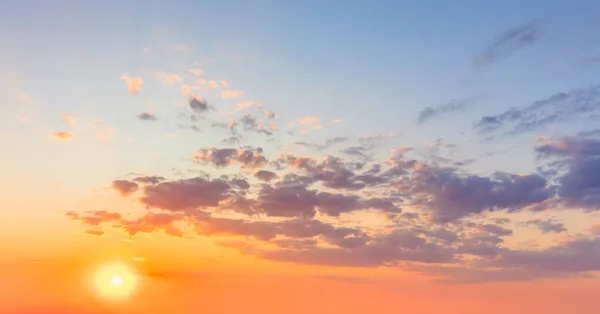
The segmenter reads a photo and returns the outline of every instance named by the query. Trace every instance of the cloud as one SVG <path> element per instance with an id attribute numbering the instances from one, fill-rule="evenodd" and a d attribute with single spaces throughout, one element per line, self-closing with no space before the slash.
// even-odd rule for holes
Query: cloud
<path id="1" fill-rule="evenodd" d="M 241 111 L 252 107 L 257 107 L 259 108 L 263 106 L 263 104 L 259 102 L 251 101 L 244 101 L 240 102 L 237 102 L 234 111 L 235 112 Z"/>
<path id="2" fill-rule="evenodd" d="M 267 159 L 261 155 L 262 151 L 262 148 L 254 148 L 249 146 L 240 149 L 230 148 L 204 148 L 197 150 L 193 158 L 195 162 L 204 163 L 210 163 L 218 167 L 223 167 L 235 163 L 240 163 L 243 168 L 261 168 L 267 163 Z"/>
<path id="3" fill-rule="evenodd" d="M 172 224 L 181 220 L 181 216 L 177 216 L 172 214 L 158 213 L 148 213 L 134 220 L 129 220 L 125 219 L 120 215 L 116 213 L 109 213 L 102 211 L 92 211 L 90 212 L 86 212 L 87 215 L 81 215 L 74 212 L 66 213 L 71 218 L 80 221 L 86 225 L 97 226 L 104 224 L 110 224 L 111 227 L 125 231 L 130 236 L 134 236 L 140 233 L 150 233 L 158 231 L 162 231 L 171 236 L 180 237 L 185 233 Z"/>
<path id="4" fill-rule="evenodd" d="M 204 99 L 194 95 L 194 96 L 190 98 L 188 103 L 189 103 L 190 108 L 194 111 L 200 113 L 208 111 L 210 108 L 206 101 Z"/>
<path id="5" fill-rule="evenodd" d="M 138 118 L 139 119 L 145 121 L 156 121 L 157 119 L 155 114 L 151 112 L 143 112 L 145 113 L 141 113 L 137 116 Z"/>
<path id="6" fill-rule="evenodd" d="M 195 75 L 196 76 L 200 76 L 205 73 L 204 72 L 202 69 L 196 68 L 191 68 L 193 69 L 188 69 L 188 72 Z"/>
<path id="7" fill-rule="evenodd" d="M 51 132 L 51 137 L 57 140 L 66 141 L 71 140 L 73 139 L 73 135 L 71 133 L 63 132 L 53 132 L 52 134 Z"/>
<path id="8" fill-rule="evenodd" d="M 557 176 L 558 186 L 558 203 L 573 208 L 580 208 L 592 210 L 600 210 L 600 140 L 581 137 L 568 137 L 555 141 L 550 141 L 536 148 L 539 157 L 544 159 L 551 158 L 559 160 L 550 164 L 553 173 Z"/>
<path id="9" fill-rule="evenodd" d="M 267 182 L 272 180 L 278 178 L 278 175 L 274 172 L 266 170 L 260 170 L 256 172 L 254 176 L 259 179 L 263 181 L 267 181 Z"/>
<path id="10" fill-rule="evenodd" d="M 242 91 L 224 90 L 221 93 L 221 97 L 224 99 L 231 99 L 238 98 L 244 95 L 244 92 Z"/>
<path id="11" fill-rule="evenodd" d="M 554 188 L 550 187 L 548 181 L 543 177 L 537 174 L 523 175 L 517 175 L 497 172 L 491 177 L 485 177 L 474 175 L 461 175 L 455 169 L 431 167 L 427 166 L 413 170 L 409 179 L 396 183 L 401 193 L 411 195 L 411 205 L 431 212 L 435 221 L 444 222 L 451 221 L 474 214 L 498 210 L 518 211 L 532 205 L 538 204 L 551 198 L 554 194 Z"/>
<path id="12" fill-rule="evenodd" d="M 551 219 L 544 220 L 538 219 L 533 219 L 535 220 L 531 220 L 521 223 L 525 226 L 534 226 L 538 227 L 541 232 L 546 234 L 549 233 L 557 233 L 566 232 L 567 230 L 562 222 Z"/>
<path id="13" fill-rule="evenodd" d="M 564 93 L 558 93 L 548 98 L 533 102 L 532 104 L 522 107 L 513 107 L 498 115 L 484 116 L 476 124 L 474 129 L 481 134 L 487 134 L 498 131 L 506 128 L 505 135 L 514 135 L 526 132 L 544 130 L 547 126 L 561 122 L 567 122 L 572 123 L 586 116 L 596 112 L 600 109 L 600 85 L 594 85 L 586 88 L 574 89 Z"/>
<path id="14" fill-rule="evenodd" d="M 125 180 L 114 180 L 111 187 L 119 192 L 122 196 L 126 197 L 137 191 L 139 187 L 137 183 L 131 181 Z"/>
<path id="15" fill-rule="evenodd" d="M 340 119 L 335 119 L 330 122 L 334 123 L 340 123 L 343 121 Z"/>
<path id="16" fill-rule="evenodd" d="M 144 184 L 156 184 L 158 183 L 166 180 L 167 179 L 161 176 L 138 176 L 131 180 L 131 181 Z"/>
<path id="17" fill-rule="evenodd" d="M 529 46 L 538 41 L 542 38 L 543 32 L 540 24 L 538 21 L 534 21 L 508 29 L 494 38 L 488 45 L 475 59 L 475 65 L 482 66 L 488 65 L 502 58 L 505 58 L 524 48 Z"/>
<path id="18" fill-rule="evenodd" d="M 453 100 L 445 104 L 434 107 L 427 107 L 420 111 L 418 119 L 418 122 L 422 124 L 428 121 L 433 118 L 437 117 L 444 114 L 460 111 L 466 108 L 471 103 L 466 100 Z"/>
<path id="19" fill-rule="evenodd" d="M 97 236 L 101 236 L 104 235 L 104 231 L 100 230 L 86 230 L 85 233 L 91 235 Z"/>
<path id="20" fill-rule="evenodd" d="M 316 116 L 307 116 L 303 118 L 298 118 L 295 120 L 299 123 L 304 125 L 317 123 L 321 121 L 321 118 Z"/>
<path id="21" fill-rule="evenodd" d="M 125 80 L 128 90 L 131 94 L 136 95 L 141 91 L 142 86 L 144 82 L 142 78 L 141 77 L 131 76 L 130 76 L 126 74 L 121 77 L 121 80 Z"/>
<path id="22" fill-rule="evenodd" d="M 232 188 L 230 184 L 223 180 L 211 180 L 201 177 L 186 179 L 172 181 L 166 181 L 153 185 L 143 187 L 144 196 L 139 199 L 142 203 L 150 207 L 174 211 L 192 210 L 197 208 L 209 206 L 218 206 L 220 202 L 228 198 L 230 195 Z"/>
<path id="23" fill-rule="evenodd" d="M 157 79 L 165 83 L 173 85 L 177 83 L 181 83 L 183 82 L 183 78 L 177 74 L 173 73 L 160 72 L 156 72 L 155 75 Z"/>
<path id="24" fill-rule="evenodd" d="M 263 112 L 265 115 L 266 116 L 273 119 L 274 118 L 276 118 L 276 114 L 273 111 L 269 110 L 264 110 Z"/>

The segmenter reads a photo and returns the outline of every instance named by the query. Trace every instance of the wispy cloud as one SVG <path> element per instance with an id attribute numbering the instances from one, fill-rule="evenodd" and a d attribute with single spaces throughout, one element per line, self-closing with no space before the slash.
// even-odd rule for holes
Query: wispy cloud
<path id="1" fill-rule="evenodd" d="M 296 121 L 301 124 L 305 125 L 308 124 L 312 124 L 319 123 L 321 120 L 321 118 L 316 116 L 307 116 L 303 118 L 297 118 Z"/>
<path id="2" fill-rule="evenodd" d="M 499 59 L 507 57 L 524 48 L 533 44 L 541 39 L 543 34 L 540 22 L 538 21 L 534 21 L 507 30 L 495 37 L 488 45 L 475 59 L 475 64 L 481 66 L 491 64 Z"/>

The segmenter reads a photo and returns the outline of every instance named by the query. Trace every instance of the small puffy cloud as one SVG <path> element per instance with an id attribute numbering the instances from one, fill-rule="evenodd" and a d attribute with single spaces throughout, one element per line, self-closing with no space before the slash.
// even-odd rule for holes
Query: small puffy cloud
<path id="1" fill-rule="evenodd" d="M 322 125 L 316 125 L 312 127 L 314 130 L 320 130 L 324 128 L 324 126 Z"/>
<path id="2" fill-rule="evenodd" d="M 265 115 L 266 116 L 270 118 L 275 118 L 276 116 L 276 115 L 273 111 L 269 110 L 264 110 L 263 112 Z"/>
<path id="3" fill-rule="evenodd" d="M 233 99 L 241 97 L 244 93 L 243 91 L 224 90 L 221 93 L 221 97 L 224 99 Z"/>
<path id="4" fill-rule="evenodd" d="M 130 76 L 126 74 L 121 77 L 122 78 L 120 79 L 125 81 L 129 92 L 134 95 L 137 95 L 140 91 L 144 82 L 142 78 L 140 77 L 134 76 Z"/>
<path id="5" fill-rule="evenodd" d="M 270 181 L 278 177 L 279 176 L 275 173 L 271 171 L 265 170 L 260 170 L 256 172 L 254 176 L 259 179 L 263 181 Z"/>
<path id="6" fill-rule="evenodd" d="M 304 125 L 309 124 L 313 124 L 317 123 L 321 121 L 321 118 L 316 116 L 307 116 L 303 118 L 298 118 L 295 120 L 299 123 Z"/>
<path id="7" fill-rule="evenodd" d="M 156 121 L 157 119 L 157 118 L 155 114 L 151 112 L 143 112 L 145 113 L 141 113 L 137 116 L 138 118 L 139 119 L 145 121 Z"/>
<path id="8" fill-rule="evenodd" d="M 223 87 L 228 88 L 229 86 L 229 85 L 228 81 L 222 80 L 220 82 Z"/>
<path id="9" fill-rule="evenodd" d="M 189 105 L 192 110 L 196 112 L 204 112 L 209 110 L 209 107 L 207 103 L 204 99 L 195 95 L 189 99 Z"/>
<path id="10" fill-rule="evenodd" d="M 183 78 L 177 74 L 173 73 L 160 72 L 156 72 L 155 74 L 157 79 L 161 81 L 172 85 L 177 83 L 181 83 L 183 82 Z"/>
<path id="11" fill-rule="evenodd" d="M 330 122 L 334 123 L 340 123 L 343 121 L 340 119 L 335 119 Z"/>
<path id="12" fill-rule="evenodd" d="M 112 183 L 111 187 L 117 191 L 123 196 L 126 197 L 137 191 L 139 187 L 139 185 L 135 182 L 127 180 L 116 180 Z"/>
<path id="13" fill-rule="evenodd" d="M 51 132 L 51 137 L 57 140 L 66 141 L 70 140 L 74 137 L 73 136 L 71 133 L 63 132 L 53 132 L 52 134 Z"/>
<path id="14" fill-rule="evenodd" d="M 196 68 L 191 68 L 193 69 L 188 69 L 188 72 L 197 76 L 201 76 L 204 72 L 202 69 Z"/>

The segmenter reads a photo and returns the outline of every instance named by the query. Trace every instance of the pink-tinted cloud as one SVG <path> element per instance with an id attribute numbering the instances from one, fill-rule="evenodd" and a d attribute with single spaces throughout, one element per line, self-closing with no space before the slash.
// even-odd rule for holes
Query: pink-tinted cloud
<path id="1" fill-rule="evenodd" d="M 121 77 L 121 80 L 125 80 L 128 90 L 131 94 L 136 95 L 141 91 L 142 86 L 144 82 L 142 78 L 140 77 L 134 76 L 130 76 L 126 74 Z"/>

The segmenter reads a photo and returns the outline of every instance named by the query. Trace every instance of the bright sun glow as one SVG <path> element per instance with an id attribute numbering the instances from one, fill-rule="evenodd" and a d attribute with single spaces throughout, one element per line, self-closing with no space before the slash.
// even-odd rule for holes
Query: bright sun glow
<path id="1" fill-rule="evenodd" d="M 96 272 L 93 281 L 94 286 L 98 293 L 104 298 L 112 300 L 121 300 L 126 299 L 131 295 L 135 288 L 137 283 L 137 278 L 133 271 L 126 266 L 121 264 L 112 264 L 108 265 L 105 265 L 99 268 Z"/>

